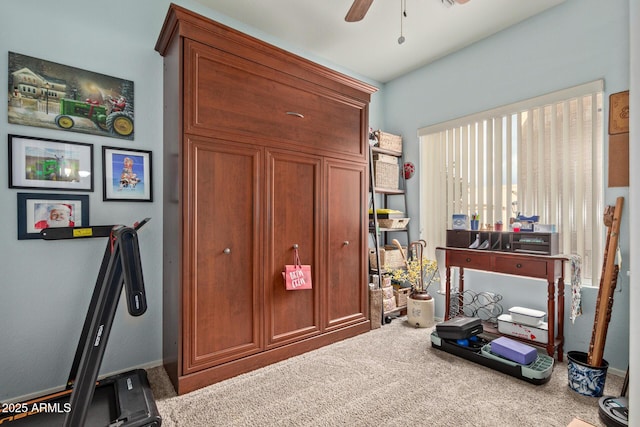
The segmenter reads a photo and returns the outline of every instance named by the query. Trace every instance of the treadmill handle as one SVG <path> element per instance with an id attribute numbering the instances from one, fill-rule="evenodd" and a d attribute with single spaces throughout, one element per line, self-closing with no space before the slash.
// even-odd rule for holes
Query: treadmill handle
<path id="1" fill-rule="evenodd" d="M 116 230 L 120 244 L 123 280 L 124 280 L 127 304 L 129 313 L 133 316 L 140 316 L 146 312 L 147 306 L 141 262 L 138 243 L 137 234 L 135 230 L 125 226 L 124 228 Z"/>

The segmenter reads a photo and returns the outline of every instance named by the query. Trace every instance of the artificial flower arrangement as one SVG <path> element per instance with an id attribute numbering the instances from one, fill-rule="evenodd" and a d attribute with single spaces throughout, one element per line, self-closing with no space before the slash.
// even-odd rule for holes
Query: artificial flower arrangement
<path id="1" fill-rule="evenodd" d="M 408 250 L 412 253 L 409 259 L 405 258 L 405 268 L 401 268 L 391 269 L 391 278 L 394 282 L 402 284 L 409 283 L 412 289 L 412 293 L 428 293 L 428 289 L 432 282 L 440 280 L 437 263 L 435 260 L 431 260 L 423 255 L 423 249 L 427 242 L 422 241 L 412 242 L 409 246 Z"/>

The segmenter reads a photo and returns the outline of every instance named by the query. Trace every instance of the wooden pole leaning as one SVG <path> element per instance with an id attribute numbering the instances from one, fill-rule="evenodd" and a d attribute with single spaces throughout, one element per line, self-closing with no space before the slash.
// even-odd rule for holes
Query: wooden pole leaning
<path id="1" fill-rule="evenodd" d="M 618 245 L 620 228 L 620 224 L 624 198 L 618 196 L 615 207 L 611 212 L 611 206 L 608 206 L 604 214 L 604 222 L 608 229 L 603 264 L 603 268 L 597 297 L 594 324 L 587 359 L 587 364 L 594 366 L 601 366 L 603 360 L 603 356 L 608 326 L 610 319 L 613 300 L 613 293 L 617 284 L 617 279 L 619 266 L 615 264 L 616 253 Z"/>

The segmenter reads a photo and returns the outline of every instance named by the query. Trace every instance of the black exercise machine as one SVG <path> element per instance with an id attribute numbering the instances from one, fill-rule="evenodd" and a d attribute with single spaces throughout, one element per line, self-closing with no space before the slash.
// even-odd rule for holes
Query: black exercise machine
<path id="1" fill-rule="evenodd" d="M 607 427 L 628 427 L 629 407 L 629 401 L 627 397 L 629 378 L 629 369 L 627 369 L 620 396 L 604 396 L 600 398 L 598 402 L 599 406 L 598 410 L 600 418 Z"/>
<path id="2" fill-rule="evenodd" d="M 432 348 L 436 348 L 523 380 L 536 385 L 547 383 L 550 379 L 554 365 L 554 359 L 548 355 L 538 352 L 529 364 L 522 364 L 498 354 L 492 350 L 493 337 L 484 333 L 484 328 L 479 318 L 459 316 L 448 320 L 436 325 L 436 329 L 430 335 Z"/>
<path id="3" fill-rule="evenodd" d="M 125 288 L 128 311 L 133 316 L 141 316 L 147 308 L 138 242 L 137 230 L 150 220 L 146 218 L 132 227 L 122 226 L 67 227 L 43 229 L 40 236 L 46 240 L 104 237 L 109 238 L 65 390 L 23 402 L 3 404 L 3 410 L 0 414 L 0 426 L 67 426 L 71 427 L 96 426 L 123 427 L 161 426 L 161 420 L 144 370 L 138 369 L 97 380 L 123 284 Z"/>

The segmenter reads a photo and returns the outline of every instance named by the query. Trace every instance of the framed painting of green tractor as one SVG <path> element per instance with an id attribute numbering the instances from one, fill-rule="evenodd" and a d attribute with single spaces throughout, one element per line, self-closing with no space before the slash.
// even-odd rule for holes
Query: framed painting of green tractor
<path id="1" fill-rule="evenodd" d="M 29 188 L 53 190 L 84 191 L 94 191 L 93 166 L 93 145 L 89 144 L 31 137 L 14 135 L 9 134 L 8 138 L 9 142 L 8 151 L 9 165 L 9 188 Z"/>
<path id="2" fill-rule="evenodd" d="M 131 140 L 134 140 L 134 85 L 133 81 L 117 78 L 16 53 L 9 52 L 8 101 L 8 123 L 64 130 Z"/>

